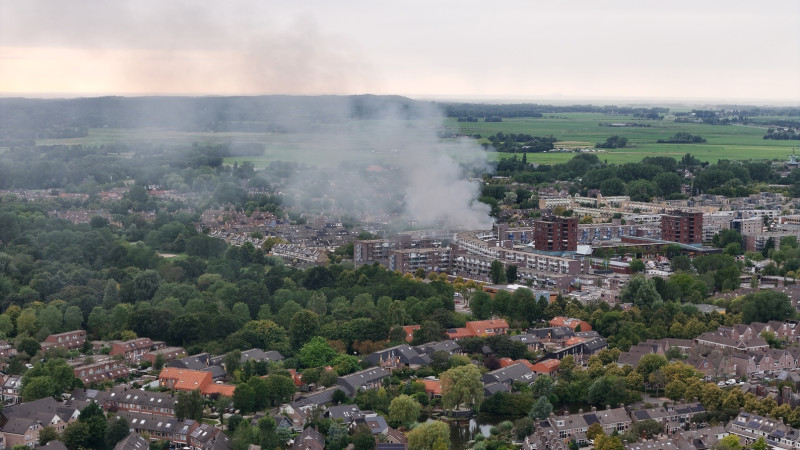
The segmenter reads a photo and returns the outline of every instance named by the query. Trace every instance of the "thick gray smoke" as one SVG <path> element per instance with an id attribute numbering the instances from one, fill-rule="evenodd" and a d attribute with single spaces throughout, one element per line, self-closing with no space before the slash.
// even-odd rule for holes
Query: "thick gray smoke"
<path id="1" fill-rule="evenodd" d="M 409 111 L 400 109 L 395 102 L 387 102 L 379 110 L 370 112 L 370 119 L 352 119 L 353 106 L 343 113 L 341 121 L 323 133 L 310 137 L 294 149 L 309 156 L 309 164 L 319 160 L 318 169 L 300 172 L 290 181 L 286 194 L 298 205 L 333 213 L 349 214 L 366 221 L 423 227 L 440 227 L 458 229 L 480 229 L 490 227 L 492 222 L 488 206 L 477 201 L 480 190 L 479 180 L 469 178 L 469 174 L 487 170 L 486 153 L 471 139 L 441 139 L 443 119 L 438 110 L 428 105 Z"/>

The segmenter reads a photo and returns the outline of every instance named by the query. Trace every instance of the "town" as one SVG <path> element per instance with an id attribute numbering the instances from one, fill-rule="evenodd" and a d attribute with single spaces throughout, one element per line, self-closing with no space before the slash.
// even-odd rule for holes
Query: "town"
<path id="1" fill-rule="evenodd" d="M 192 143 L 168 148 L 140 143 L 24 145 L 14 140 L 0 155 L 0 360 L 3 409 L 0 413 L 0 448 L 257 450 L 262 449 L 461 449 L 721 449 L 800 448 L 800 201 L 800 164 L 792 152 L 779 159 L 702 161 L 692 154 L 644 156 L 636 162 L 608 162 L 600 159 L 625 137 L 573 149 L 559 137 L 501 134 L 478 138 L 469 127 L 503 125 L 502 115 L 518 106 L 444 105 L 446 127 L 437 129 L 431 144 L 455 142 L 483 154 L 480 140 L 504 155 L 488 170 L 449 162 L 434 169 L 459 175 L 443 184 L 406 183 L 425 167 L 401 162 L 402 145 L 328 174 L 324 165 L 274 161 L 255 166 L 254 145 Z M 601 109 L 589 106 L 576 113 L 561 107 L 537 106 L 556 114 L 591 114 L 599 129 L 658 129 L 668 108 Z M 763 111 L 703 111 L 671 116 L 670 126 L 723 127 L 746 120 L 760 141 L 782 109 Z M 703 145 L 708 139 L 680 131 L 662 145 Z M 552 148 L 561 160 L 551 164 L 534 162 Z M 368 182 L 371 191 L 359 197 L 355 179 Z M 86 133 L 104 132 L 92 123 Z"/>

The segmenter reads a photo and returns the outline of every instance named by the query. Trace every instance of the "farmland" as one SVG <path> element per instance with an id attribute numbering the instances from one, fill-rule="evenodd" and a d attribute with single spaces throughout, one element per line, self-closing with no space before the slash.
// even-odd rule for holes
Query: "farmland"
<path id="1" fill-rule="evenodd" d="M 793 145 L 800 148 L 797 141 L 786 141 L 764 140 L 765 128 L 753 126 L 735 125 L 712 125 L 692 123 L 677 123 L 669 118 L 659 121 L 636 120 L 629 116 L 611 116 L 595 113 L 563 113 L 537 118 L 505 119 L 501 122 L 458 122 L 453 118 L 447 120 L 446 125 L 450 131 L 471 135 L 481 134 L 481 143 L 488 143 L 487 137 L 498 132 L 518 134 L 522 133 L 537 136 L 554 136 L 560 140 L 555 147 L 576 148 L 592 147 L 596 142 L 601 142 L 613 135 L 628 137 L 628 148 L 605 150 L 598 154 L 601 160 L 606 160 L 610 163 L 620 163 L 638 161 L 649 155 L 672 156 L 678 158 L 686 153 L 691 153 L 700 160 L 714 162 L 720 159 L 742 160 L 751 159 L 785 159 L 787 154 L 791 153 Z M 708 139 L 704 144 L 657 144 L 657 139 L 666 139 L 679 132 L 687 132 Z M 528 153 L 528 161 L 547 164 L 566 161 L 571 158 L 573 153 Z M 650 127 L 619 127 L 599 126 L 600 123 L 642 123 Z M 494 158 L 511 157 L 510 153 L 493 153 Z"/>
<path id="2" fill-rule="evenodd" d="M 714 162 L 720 159 L 744 160 L 749 159 L 785 159 L 794 146 L 800 147 L 797 141 L 763 140 L 764 127 L 738 125 L 712 125 L 692 123 L 677 123 L 668 117 L 661 121 L 637 120 L 630 116 L 611 116 L 598 113 L 560 113 L 537 118 L 521 118 L 505 119 L 501 122 L 459 122 L 454 118 L 445 119 L 444 126 L 449 132 L 470 135 L 481 135 L 480 143 L 488 143 L 487 137 L 498 132 L 544 136 L 555 136 L 559 141 L 555 147 L 574 149 L 591 147 L 613 135 L 628 137 L 628 148 L 603 150 L 597 155 L 610 163 L 636 162 L 649 155 L 664 155 L 678 158 L 686 153 L 691 153 L 700 160 Z M 380 121 L 367 120 L 337 125 L 334 135 L 346 138 L 322 138 L 322 131 L 287 133 L 263 132 L 196 132 L 149 128 L 139 129 L 91 128 L 87 137 L 39 140 L 36 145 L 99 145 L 121 143 L 132 145 L 142 144 L 170 146 L 194 143 L 261 143 L 265 150 L 263 156 L 231 157 L 225 159 L 226 164 L 251 160 L 258 169 L 274 161 L 288 161 L 327 165 L 354 159 L 363 159 L 379 162 L 390 162 L 399 156 L 389 143 L 380 141 Z M 463 145 L 464 139 L 444 139 L 440 148 L 460 161 L 475 157 L 473 146 Z M 570 152 L 528 153 L 528 161 L 547 164 L 563 162 L 575 155 Z M 686 132 L 704 137 L 708 142 L 700 144 L 657 144 L 657 139 L 666 139 L 679 132 Z M 650 127 L 618 127 L 600 126 L 601 123 L 642 123 Z M 491 161 L 510 156 L 514 154 L 490 152 L 488 156 Z"/>

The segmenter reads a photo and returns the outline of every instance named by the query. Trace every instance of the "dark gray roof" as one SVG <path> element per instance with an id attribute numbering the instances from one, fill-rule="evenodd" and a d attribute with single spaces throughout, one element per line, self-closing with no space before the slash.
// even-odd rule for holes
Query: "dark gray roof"
<path id="1" fill-rule="evenodd" d="M 485 396 L 490 396 L 498 392 L 510 392 L 510 388 L 507 384 L 495 382 L 495 383 L 484 384 L 484 392 Z"/>
<path id="2" fill-rule="evenodd" d="M 496 382 L 509 384 L 514 381 L 519 381 L 529 383 L 533 382 L 537 375 L 526 365 L 521 363 L 517 363 L 496 370 L 483 375 L 482 380 L 485 384 L 494 383 Z"/>
<path id="3" fill-rule="evenodd" d="M 529 328 L 526 333 L 534 335 L 542 339 L 558 339 L 570 337 L 574 335 L 574 331 L 570 327 L 556 326 L 558 327 L 538 328 Z"/>
<path id="4" fill-rule="evenodd" d="M 430 358 L 427 354 L 421 353 L 416 349 L 406 344 L 402 344 L 397 346 L 381 350 L 370 354 L 365 359 L 374 365 L 379 365 L 381 361 L 385 361 L 397 359 L 400 363 L 408 365 L 412 364 L 419 365 L 425 365 L 430 363 Z"/>
<path id="5" fill-rule="evenodd" d="M 349 423 L 353 421 L 357 418 L 361 416 L 361 411 L 357 405 L 339 405 L 337 406 L 332 406 L 326 411 L 325 415 L 331 419 L 341 419 L 345 423 Z"/>
<path id="6" fill-rule="evenodd" d="M 303 395 L 290 404 L 295 409 L 301 408 L 307 406 L 323 405 L 332 402 L 333 393 L 339 388 L 337 387 L 332 387 L 320 391 L 316 391 L 308 394 Z"/>
<path id="7" fill-rule="evenodd" d="M 113 450 L 149 450 L 149 442 L 143 438 L 135 432 L 131 432 L 129 435 L 115 445 Z"/>
<path id="8" fill-rule="evenodd" d="M 584 353 L 593 353 L 607 347 L 607 342 L 603 337 L 594 338 L 589 340 L 580 344 L 584 346 Z"/>
<path id="9" fill-rule="evenodd" d="M 325 437 L 319 432 L 313 428 L 309 427 L 302 431 L 294 440 L 294 446 L 297 446 L 304 441 L 309 441 L 307 440 L 315 441 L 323 446 L 325 445 Z"/>
<path id="10" fill-rule="evenodd" d="M 338 378 L 337 385 L 350 396 L 354 395 L 362 387 L 368 384 L 374 383 L 386 378 L 390 375 L 390 372 L 382 368 L 371 368 Z"/>
<path id="11" fill-rule="evenodd" d="M 433 342 L 424 344 L 416 347 L 419 351 L 419 352 L 424 353 L 429 355 L 437 351 L 444 351 L 450 353 L 457 352 L 461 348 L 455 340 L 448 340 L 440 342 Z"/>
<path id="12" fill-rule="evenodd" d="M 200 354 L 194 355 L 179 359 L 172 360 L 167 362 L 165 366 L 170 367 L 181 368 L 193 370 L 201 370 L 211 365 L 211 358 L 209 353 L 202 353 Z"/>
<path id="13" fill-rule="evenodd" d="M 43 446 L 37 446 L 36 448 L 40 450 L 67 450 L 67 448 L 64 443 L 59 440 L 51 440 L 53 441 L 49 441 Z"/>
<path id="14" fill-rule="evenodd" d="M 10 417 L 5 424 L 0 430 L 4 433 L 14 434 L 19 435 L 24 435 L 28 430 L 31 426 L 35 425 L 38 421 L 33 418 L 21 417 Z"/>

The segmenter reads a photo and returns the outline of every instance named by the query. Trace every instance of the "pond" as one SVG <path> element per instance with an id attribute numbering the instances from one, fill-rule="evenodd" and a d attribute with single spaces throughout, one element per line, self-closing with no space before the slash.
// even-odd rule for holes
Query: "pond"
<path id="1" fill-rule="evenodd" d="M 492 416 L 479 415 L 468 420 L 454 421 L 450 422 L 451 449 L 456 450 L 464 449 L 468 448 L 469 441 L 474 440 L 478 434 L 482 434 L 487 437 L 489 436 L 491 427 L 497 425 L 504 419 Z"/>

